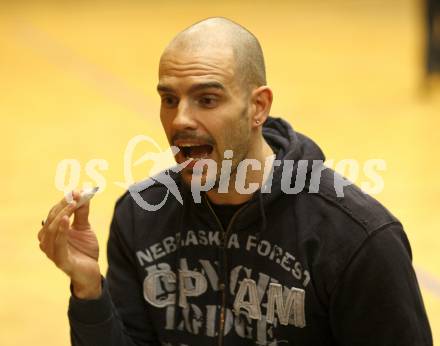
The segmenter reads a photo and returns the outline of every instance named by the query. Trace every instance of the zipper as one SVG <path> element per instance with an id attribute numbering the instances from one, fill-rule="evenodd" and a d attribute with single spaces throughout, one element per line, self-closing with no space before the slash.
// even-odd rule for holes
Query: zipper
<path id="1" fill-rule="evenodd" d="M 227 260 L 225 251 L 226 249 L 226 242 L 228 235 L 237 216 L 247 205 L 247 202 L 235 212 L 230 221 L 225 232 L 224 228 L 215 212 L 212 207 L 205 193 L 204 198 L 207 204 L 209 209 L 214 216 L 215 219 L 222 232 L 223 241 L 222 242 L 223 249 L 222 254 L 224 275 L 227 277 L 226 269 L 227 267 Z M 226 309 L 226 281 L 224 276 L 224 279 L 222 293 L 222 301 L 220 313 L 219 326 L 219 331 L 218 346 L 223 346 L 223 340 L 225 327 Z"/>

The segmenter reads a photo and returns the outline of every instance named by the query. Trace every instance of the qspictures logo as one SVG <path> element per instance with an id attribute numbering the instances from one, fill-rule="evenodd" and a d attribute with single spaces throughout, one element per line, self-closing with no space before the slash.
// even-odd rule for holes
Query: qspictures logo
<path id="1" fill-rule="evenodd" d="M 384 188 L 384 181 L 380 173 L 386 170 L 386 162 L 382 159 L 369 159 L 362 163 L 353 159 L 345 159 L 336 162 L 332 160 L 277 160 L 274 155 L 267 157 L 263 163 L 255 159 L 245 159 L 239 162 L 234 171 L 232 169 L 232 162 L 234 154 L 232 150 L 225 150 L 222 162 L 207 158 L 189 158 L 183 162 L 173 165 L 171 159 L 180 152 L 180 148 L 175 145 L 163 150 L 160 146 L 152 137 L 145 135 L 138 135 L 129 140 L 124 152 L 123 163 L 123 171 L 124 181 L 115 181 L 114 184 L 129 192 L 138 205 L 146 211 L 155 211 L 161 209 L 171 194 L 179 203 L 183 204 L 182 194 L 172 176 L 173 172 L 179 174 L 191 163 L 192 173 L 189 186 L 194 203 L 201 203 L 201 194 L 214 188 L 220 193 L 228 193 L 232 189 L 241 194 L 252 194 L 261 188 L 261 193 L 271 193 L 274 182 L 274 174 L 275 170 L 281 171 L 281 179 L 276 182 L 280 187 L 282 192 L 288 194 L 297 194 L 302 192 L 313 193 L 319 193 L 322 172 L 329 168 L 335 168 L 332 172 L 333 187 L 337 197 L 343 197 L 345 188 L 357 180 L 362 172 L 366 179 L 359 184 L 362 191 L 371 194 L 380 193 Z M 75 159 L 64 159 L 57 164 L 55 175 L 55 187 L 67 196 L 73 189 L 78 187 L 81 171 L 81 163 Z M 109 164 L 107 160 L 101 158 L 89 160 L 86 164 L 85 172 L 92 181 L 84 184 L 81 188 L 99 187 L 99 193 L 103 192 L 108 184 L 103 172 L 109 169 Z M 163 200 L 156 204 L 151 204 L 144 200 L 140 192 L 157 183 L 162 184 L 167 190 Z M 133 168 L 146 162 L 152 162 L 151 167 L 146 179 L 136 183 L 133 176 Z M 263 171 L 263 184 L 246 182 L 250 171 Z M 142 143 L 147 144 L 155 150 L 145 152 L 140 158 L 134 160 L 134 154 L 137 147 Z M 347 178 L 342 174 L 348 171 Z M 310 180 L 306 185 L 307 176 Z"/>

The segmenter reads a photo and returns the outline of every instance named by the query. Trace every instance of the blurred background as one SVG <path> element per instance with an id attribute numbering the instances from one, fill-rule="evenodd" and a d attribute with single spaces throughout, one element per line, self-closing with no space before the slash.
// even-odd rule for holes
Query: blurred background
<path id="1" fill-rule="evenodd" d="M 0 289 L 0 345 L 69 345 L 67 310 L 69 283 L 67 277 L 56 269 L 39 250 L 37 236 L 41 222 L 52 205 L 62 198 L 61 184 L 96 184 L 96 171 L 103 191 L 93 199 L 91 215 L 102 249 L 100 260 L 103 273 L 106 269 L 105 245 L 115 200 L 124 192 L 124 153 L 128 142 L 137 134 L 149 135 L 165 150 L 166 143 L 159 120 L 159 99 L 156 94 L 157 66 L 161 51 L 174 35 L 194 22 L 210 16 L 226 16 L 246 26 L 260 39 L 266 57 L 268 82 L 275 92 L 272 114 L 288 119 L 295 129 L 312 137 L 320 144 L 330 160 L 355 159 L 362 163 L 370 159 L 384 159 L 387 169 L 381 173 L 385 188 L 375 196 L 403 222 L 413 248 L 413 257 L 435 341 L 440 342 L 440 298 L 439 171 L 440 81 L 440 28 L 438 1 L 404 0 L 315 0 L 275 1 L 226 1 L 213 4 L 203 1 L 123 1 L 14 1 L 0 2 L 0 110 L 1 120 L 0 267 L 2 279 Z M 145 178 L 152 166 L 147 162 L 133 168 L 133 178 L 137 180 Z M 153 146 L 143 142 L 133 153 L 134 161 Z M 56 176 L 57 166 L 65 159 L 70 159 L 63 174 Z M 362 171 L 355 180 L 359 184 L 368 180 Z"/>

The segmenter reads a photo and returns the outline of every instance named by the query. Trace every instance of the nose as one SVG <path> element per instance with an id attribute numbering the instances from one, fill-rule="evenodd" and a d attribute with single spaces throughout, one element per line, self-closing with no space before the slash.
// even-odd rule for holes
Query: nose
<path id="1" fill-rule="evenodd" d="M 188 102 L 182 99 L 179 103 L 176 114 L 173 120 L 173 127 L 175 131 L 190 130 L 195 130 L 197 127 L 197 123 Z"/>

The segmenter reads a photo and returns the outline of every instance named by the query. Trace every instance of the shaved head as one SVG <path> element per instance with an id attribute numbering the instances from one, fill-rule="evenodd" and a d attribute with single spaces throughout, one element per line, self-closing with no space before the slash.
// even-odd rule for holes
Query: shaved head
<path id="1" fill-rule="evenodd" d="M 266 85 L 266 78 L 264 58 L 261 46 L 258 40 L 252 33 L 242 26 L 228 19 L 220 17 L 215 17 L 203 20 L 192 25 L 181 32 L 174 38 L 166 48 L 162 55 L 161 60 L 165 57 L 177 53 L 187 52 L 190 54 L 196 54 L 207 50 L 218 49 L 229 51 L 233 54 L 235 74 L 240 81 L 248 90 L 255 87 Z"/>
<path id="2" fill-rule="evenodd" d="M 273 152 L 263 138 L 262 127 L 269 114 L 273 97 L 271 89 L 266 85 L 265 66 L 261 47 L 255 36 L 244 27 L 228 19 L 216 17 L 206 19 L 192 25 L 178 34 L 165 49 L 160 60 L 157 90 L 161 99 L 161 121 L 170 144 L 179 147 L 179 151 L 175 157 L 178 163 L 184 163 L 189 158 L 194 160 L 180 173 L 185 184 L 191 184 L 193 173 L 200 178 L 204 186 L 209 181 L 214 186 L 212 191 L 207 192 L 209 198 L 217 198 L 225 204 L 224 195 L 216 192 L 219 188 L 221 174 L 220 167 L 228 152 L 232 152 L 231 175 L 236 174 L 240 162 L 248 158 L 258 159 L 262 164 Z M 194 165 L 201 159 L 212 159 L 218 164 L 214 174 L 208 174 L 206 170 L 199 172 L 193 170 Z M 243 197 L 235 194 L 228 197 L 233 199 L 235 204 L 239 204 Z M 227 184 L 235 186 L 232 178 Z M 260 176 L 252 178 L 260 181 Z"/>

